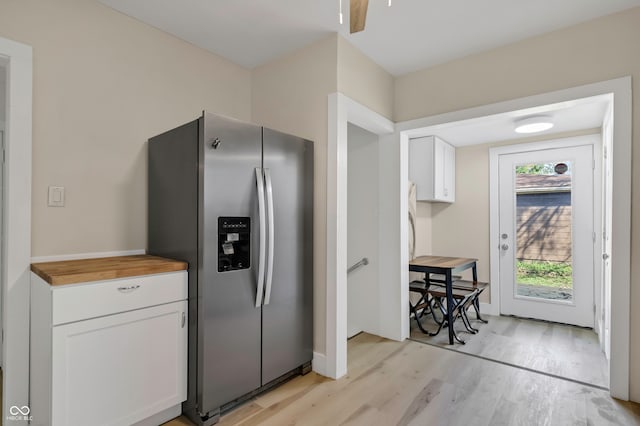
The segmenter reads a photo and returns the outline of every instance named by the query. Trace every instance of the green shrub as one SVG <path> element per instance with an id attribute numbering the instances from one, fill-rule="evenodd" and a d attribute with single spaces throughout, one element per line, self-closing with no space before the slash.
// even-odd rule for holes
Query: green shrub
<path id="1" fill-rule="evenodd" d="M 517 280 L 519 284 L 523 284 L 547 286 L 564 288 L 568 288 L 572 287 L 572 263 L 541 261 L 517 260 Z"/>

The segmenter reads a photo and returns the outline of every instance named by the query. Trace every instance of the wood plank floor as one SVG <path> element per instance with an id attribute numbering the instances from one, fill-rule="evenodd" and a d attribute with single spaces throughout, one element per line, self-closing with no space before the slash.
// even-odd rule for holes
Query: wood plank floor
<path id="1" fill-rule="evenodd" d="M 608 363 L 599 346 L 598 338 L 593 330 L 568 325 L 504 316 L 487 316 L 488 324 L 472 321 L 473 326 L 480 331 L 475 335 L 467 333 L 461 321 L 455 321 L 455 328 L 459 336 L 466 341 L 465 345 L 456 344 L 452 346 L 448 344 L 448 334 L 446 328 L 436 336 L 431 337 L 421 332 L 415 325 L 415 321 L 411 320 L 411 339 L 452 349 L 463 353 L 467 353 L 510 364 L 587 383 L 605 388 L 609 388 Z M 421 322 L 428 331 L 438 329 L 430 316 Z M 475 314 L 470 313 L 470 318 L 474 318 Z"/>
<path id="2" fill-rule="evenodd" d="M 340 380 L 330 380 L 312 373 L 295 379 L 238 407 L 221 418 L 220 425 L 453 425 L 640 425 L 640 405 L 613 400 L 605 391 L 436 347 L 411 341 L 397 342 L 362 333 L 350 340 L 348 346 L 348 375 Z M 168 422 L 164 426 L 183 426 L 192 424 L 187 420 L 180 418 Z"/>

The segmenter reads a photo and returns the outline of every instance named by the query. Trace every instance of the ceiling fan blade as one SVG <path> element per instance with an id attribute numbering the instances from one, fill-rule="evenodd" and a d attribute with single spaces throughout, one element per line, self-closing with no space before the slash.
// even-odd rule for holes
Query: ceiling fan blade
<path id="1" fill-rule="evenodd" d="M 354 33 L 358 32 L 363 31 L 365 27 L 366 17 L 368 6 L 368 0 L 350 0 L 350 33 Z"/>

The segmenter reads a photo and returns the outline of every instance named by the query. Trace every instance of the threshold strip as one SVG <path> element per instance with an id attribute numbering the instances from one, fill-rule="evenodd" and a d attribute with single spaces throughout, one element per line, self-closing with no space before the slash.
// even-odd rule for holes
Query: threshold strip
<path id="1" fill-rule="evenodd" d="M 488 361 L 516 368 L 534 373 L 541 374 L 546 376 L 571 382 L 577 384 L 609 392 L 609 388 L 602 386 L 585 382 L 578 380 L 561 376 L 555 374 L 533 369 L 528 367 L 518 365 L 499 360 L 498 360 L 475 354 L 463 352 L 450 348 L 427 342 L 409 337 L 408 340 L 457 353 L 458 354 L 465 355 Z"/>

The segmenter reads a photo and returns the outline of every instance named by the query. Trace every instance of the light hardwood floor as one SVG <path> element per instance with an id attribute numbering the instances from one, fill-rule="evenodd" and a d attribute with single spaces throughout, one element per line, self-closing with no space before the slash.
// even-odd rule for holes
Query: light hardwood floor
<path id="1" fill-rule="evenodd" d="M 324 378 L 313 373 L 295 379 L 269 392 L 222 416 L 220 425 L 427 425 L 560 425 L 640 425 L 640 405 L 615 401 L 605 391 L 436 347 L 411 341 L 396 342 L 365 334 L 361 334 L 350 340 L 348 346 L 348 376 L 335 381 Z M 164 426 L 182 426 L 191 424 L 187 419 L 180 418 L 169 422 Z"/>
<path id="2" fill-rule="evenodd" d="M 484 316 L 489 320 L 488 324 L 472 321 L 473 326 L 480 331 L 475 335 L 467 333 L 461 321 L 455 321 L 455 328 L 459 336 L 466 341 L 465 345 L 456 344 L 452 346 L 448 344 L 448 336 L 446 328 L 436 336 L 431 337 L 421 332 L 415 325 L 415 320 L 411 320 L 411 339 L 452 349 L 461 352 L 481 356 L 486 358 L 559 376 L 605 388 L 609 386 L 608 364 L 604 355 L 599 346 L 598 338 L 593 330 L 568 325 L 504 316 Z M 433 330 L 437 328 L 430 316 L 421 322 L 427 330 Z M 469 312 L 470 318 L 475 318 L 475 314 Z"/>

